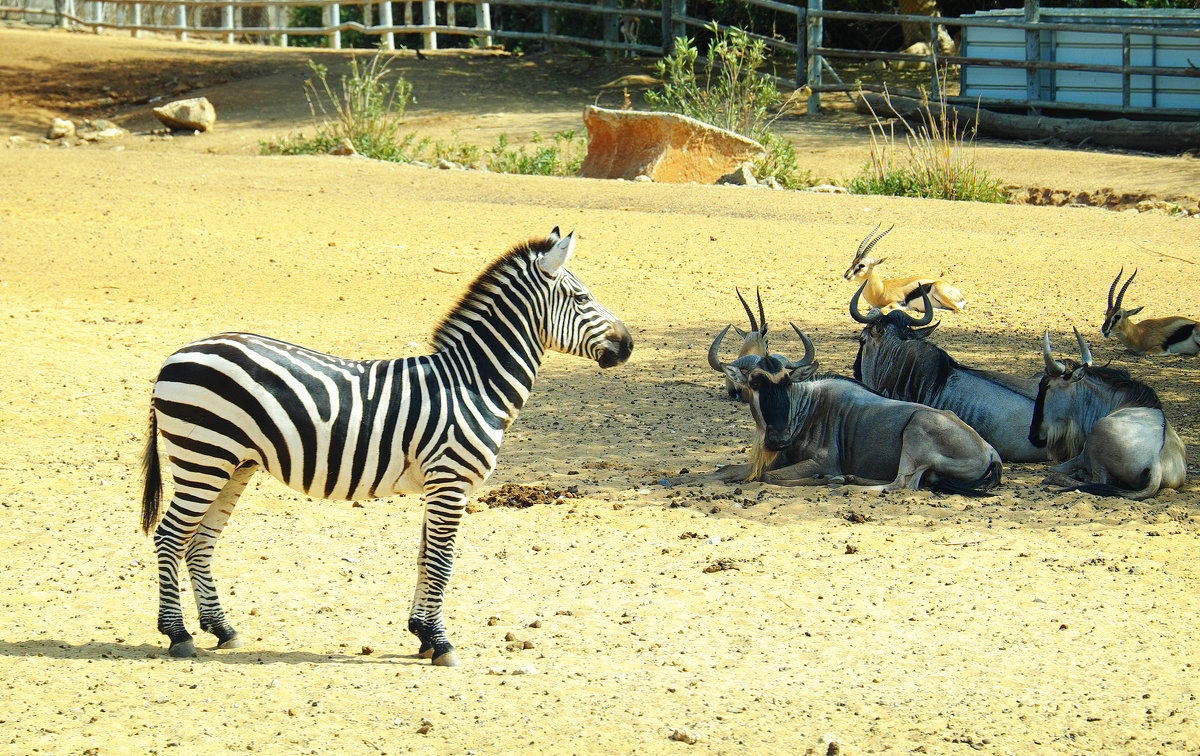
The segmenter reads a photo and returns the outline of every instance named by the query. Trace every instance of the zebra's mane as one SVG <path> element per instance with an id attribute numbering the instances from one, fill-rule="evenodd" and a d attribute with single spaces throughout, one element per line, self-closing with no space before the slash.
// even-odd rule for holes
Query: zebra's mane
<path id="1" fill-rule="evenodd" d="M 515 271 L 524 268 L 532 256 L 547 252 L 554 245 L 551 239 L 535 239 L 515 246 L 498 258 L 474 279 L 460 298 L 455 306 L 451 308 L 434 330 L 431 341 L 435 349 L 442 349 L 454 344 L 454 336 L 463 320 L 464 313 L 484 309 L 487 303 L 495 298 L 497 289 L 503 289 L 507 287 Z"/>

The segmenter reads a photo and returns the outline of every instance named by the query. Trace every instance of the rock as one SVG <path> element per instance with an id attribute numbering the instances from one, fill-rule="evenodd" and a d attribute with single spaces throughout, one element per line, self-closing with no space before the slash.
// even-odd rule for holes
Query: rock
<path id="1" fill-rule="evenodd" d="M 162 123 L 173 129 L 180 130 L 209 131 L 213 126 L 216 119 L 215 109 L 206 97 L 200 97 L 175 101 L 153 109 L 154 114 Z"/>
<path id="2" fill-rule="evenodd" d="M 584 177 L 635 180 L 648 180 L 658 183 L 688 183 L 713 184 L 745 163 L 752 163 L 765 154 L 764 148 L 753 140 L 682 115 L 673 113 L 607 109 L 590 106 L 584 110 L 583 119 L 588 132 L 588 150 L 579 174 Z"/>
<path id="3" fill-rule="evenodd" d="M 120 137 L 129 132 L 107 120 L 99 119 L 94 121 L 85 120 L 76 132 L 76 136 L 85 141 L 94 142 L 102 140 Z"/>
<path id="4" fill-rule="evenodd" d="M 74 123 L 68 119 L 54 118 L 49 125 L 46 136 L 47 139 L 61 139 L 70 137 L 75 135 L 76 131 Z"/>
<path id="5" fill-rule="evenodd" d="M 750 166 L 745 163 L 733 171 L 725 175 L 718 179 L 717 184 L 724 184 L 742 186 L 755 186 L 759 183 L 754 175 Z"/>
<path id="6" fill-rule="evenodd" d="M 699 736 L 694 732 L 687 728 L 678 728 L 672 732 L 670 739 L 693 745 L 699 742 Z"/>
<path id="7" fill-rule="evenodd" d="M 811 187 L 807 191 L 826 193 L 849 194 L 848 190 L 842 187 L 830 184 L 823 184 Z"/>
<path id="8" fill-rule="evenodd" d="M 347 156 L 356 155 L 357 153 L 350 138 L 344 138 L 328 151 L 328 155 Z"/>

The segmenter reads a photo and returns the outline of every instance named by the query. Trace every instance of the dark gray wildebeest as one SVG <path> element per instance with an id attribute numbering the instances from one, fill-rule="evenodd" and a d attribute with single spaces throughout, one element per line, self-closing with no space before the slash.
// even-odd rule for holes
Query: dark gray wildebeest
<path id="1" fill-rule="evenodd" d="M 725 466 L 711 476 L 723 480 L 757 480 L 782 485 L 809 485 L 840 481 L 882 490 L 927 487 L 940 492 L 982 495 L 1000 482 L 1002 465 L 999 455 L 986 441 L 951 412 L 882 397 L 852 379 L 829 375 L 814 377 L 817 367 L 811 340 L 793 324 L 805 347 L 805 357 L 796 363 L 781 355 L 745 356 L 725 365 L 715 356 L 728 327 L 719 334 L 710 348 L 710 361 L 736 384 L 748 388 L 750 409 L 756 425 L 750 464 Z"/>
<path id="2" fill-rule="evenodd" d="M 1048 329 L 1043 338 L 1044 374 L 1040 382 L 1029 436 L 1031 443 L 1046 447 L 1053 461 L 1067 460 L 1051 469 L 1053 474 L 1043 482 L 1105 495 L 1117 495 L 1135 499 L 1151 498 L 1161 488 L 1179 488 L 1186 479 L 1185 447 L 1164 414 L 1155 391 L 1121 369 L 1093 365 L 1088 345 L 1076 329 L 1081 362 L 1055 360 L 1051 352 Z"/>
<path id="3" fill-rule="evenodd" d="M 858 336 L 860 345 L 854 364 L 854 377 L 868 387 L 886 397 L 922 404 L 952 412 L 970 426 L 1008 462 L 1046 462 L 1049 458 L 1046 448 L 1030 443 L 1028 429 L 1031 422 L 1040 376 L 1024 378 L 964 366 L 926 338 L 934 329 L 932 308 L 926 305 L 920 319 L 900 310 L 883 313 L 874 308 L 864 316 L 859 310 L 860 287 L 850 301 L 849 311 L 852 318 L 865 326 Z"/>
<path id="4" fill-rule="evenodd" d="M 767 335 L 767 325 L 760 292 L 756 289 L 759 318 L 757 322 L 754 315 L 746 301 L 735 287 L 735 292 L 747 315 L 750 323 L 750 331 L 743 331 L 736 326 L 730 325 L 742 340 L 742 344 L 739 350 L 738 357 L 753 355 L 762 356 L 768 354 Z M 732 399 L 737 398 L 744 403 L 748 401 L 748 396 L 746 391 L 735 386 L 727 377 L 725 383 L 728 398 Z"/>

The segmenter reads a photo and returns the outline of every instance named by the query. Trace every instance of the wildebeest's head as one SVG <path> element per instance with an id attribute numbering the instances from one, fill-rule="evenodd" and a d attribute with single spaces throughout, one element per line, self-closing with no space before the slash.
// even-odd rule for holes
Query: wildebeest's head
<path id="1" fill-rule="evenodd" d="M 873 374 L 875 367 L 874 363 L 884 342 L 889 339 L 900 341 L 926 338 L 939 324 L 932 324 L 933 311 L 928 294 L 922 288 L 921 295 L 924 306 L 922 317 L 916 319 L 903 310 L 894 310 L 885 314 L 873 307 L 865 316 L 859 309 L 859 300 L 866 285 L 864 281 L 850 300 L 849 311 L 853 320 L 864 325 L 858 337 L 859 349 L 854 362 L 854 378 L 865 382 L 864 374 Z"/>
<path id="2" fill-rule="evenodd" d="M 717 336 L 709 350 L 709 364 L 715 370 L 722 373 L 740 389 L 745 388 L 756 427 L 758 441 L 766 451 L 777 452 L 786 448 L 791 441 L 789 387 L 795 382 L 807 379 L 816 372 L 815 352 L 811 340 L 795 325 L 791 324 L 805 348 L 805 356 L 799 361 L 793 361 L 780 354 L 743 356 L 727 364 L 720 361 L 718 354 L 720 344 L 728 330 L 729 325 Z"/>

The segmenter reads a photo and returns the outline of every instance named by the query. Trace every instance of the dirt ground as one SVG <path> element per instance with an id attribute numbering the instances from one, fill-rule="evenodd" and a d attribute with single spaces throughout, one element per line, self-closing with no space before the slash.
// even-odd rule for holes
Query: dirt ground
<path id="1" fill-rule="evenodd" d="M 5 28 L 0 41 L 0 249 L 0 606 L 0 752 L 72 754 L 309 753 L 823 753 L 1200 754 L 1200 436 L 1196 358 L 1135 358 L 1098 333 L 1107 288 L 1120 266 L 1140 272 L 1125 301 L 1146 306 L 1145 316 L 1199 315 L 1200 219 L 1085 207 L 999 206 L 797 192 L 488 175 L 329 157 L 259 157 L 259 143 L 309 125 L 302 85 L 308 53 Z M 581 235 L 573 269 L 634 333 L 633 359 L 613 371 L 553 353 L 461 535 L 446 617 L 463 666 L 433 669 L 405 630 L 421 511 L 419 500 L 403 497 L 364 504 L 314 501 L 257 476 L 217 550 L 216 573 L 246 648 L 171 660 L 155 627 L 155 568 L 151 541 L 138 532 L 139 467 L 151 382 L 164 357 L 191 339 L 230 329 L 260 332 L 351 358 L 422 354 L 432 329 L 479 269 L 513 244 L 561 226 Z M 1078 325 L 1096 353 L 1154 386 L 1188 449 L 1189 484 L 1144 503 L 1043 489 L 1038 465 L 1007 466 L 997 495 L 975 500 L 919 492 L 879 494 L 742 485 L 662 486 L 663 478 L 744 460 L 752 425 L 746 407 L 728 401 L 704 354 L 716 330 L 743 317 L 732 289 L 760 287 L 779 350 L 799 354 L 784 328 L 792 320 L 812 335 L 823 367 L 848 374 L 856 348 L 843 273 L 859 240 L 879 222 L 896 228 L 880 245 L 893 274 L 933 272 L 951 279 L 969 298 L 967 314 L 942 316 L 937 342 L 964 362 L 1030 375 L 1041 369 L 1038 342 L 1045 327 L 1064 356 Z M 444 54 L 395 62 L 415 87 L 414 130 L 489 142 L 575 127 L 583 104 L 619 96 L 599 85 L 649 64 L 566 57 Z M 1194 156 L 1158 156 L 984 142 L 978 160 L 1013 186 L 1148 197 L 1196 205 L 1200 163 Z M 868 155 L 865 125 L 844 109 L 783 123 L 807 166 L 834 180 L 854 174 Z M 202 136 L 152 136 L 151 97 L 205 94 L 218 110 L 218 129 Z M 61 148 L 38 142 L 51 116 L 108 118 L 135 133 L 116 140 Z"/>

